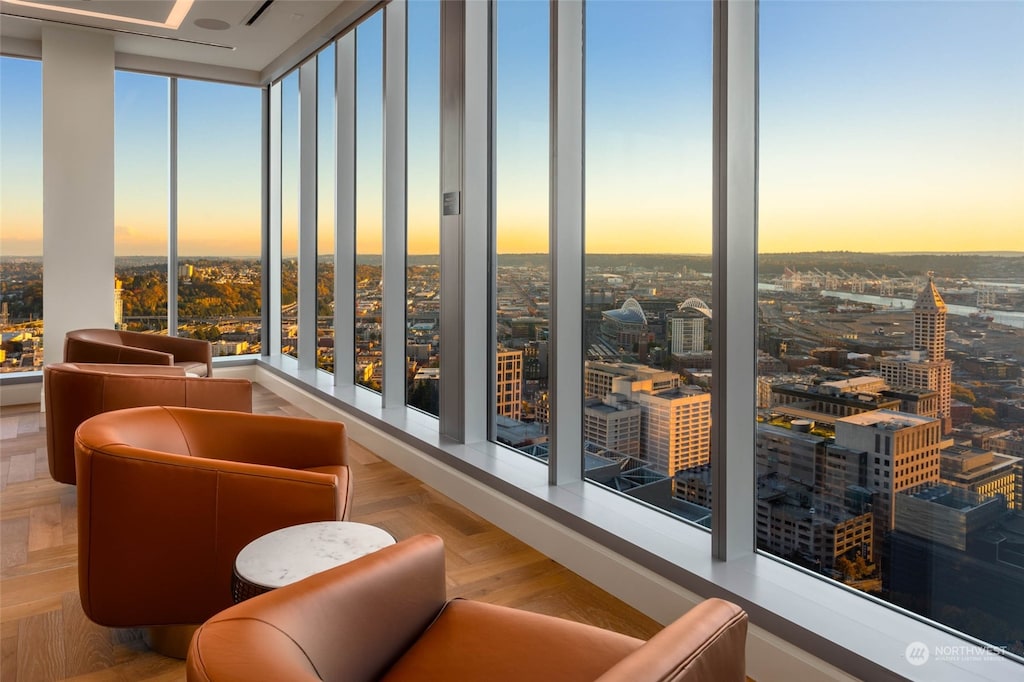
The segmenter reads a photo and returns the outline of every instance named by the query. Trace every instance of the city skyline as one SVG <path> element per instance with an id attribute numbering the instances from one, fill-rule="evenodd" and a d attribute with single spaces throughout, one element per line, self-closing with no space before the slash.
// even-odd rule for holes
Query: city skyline
<path id="1" fill-rule="evenodd" d="M 759 243 L 764 253 L 856 249 L 869 252 L 915 251 L 925 241 L 938 252 L 1024 251 L 1024 131 L 1019 124 L 1024 88 L 1012 87 L 1024 71 L 1024 49 L 1016 39 L 1024 28 L 1024 2 L 877 3 L 795 3 L 764 0 L 760 12 Z M 595 2 L 588 5 L 588 139 L 586 247 L 587 253 L 708 253 L 711 233 L 710 2 Z M 524 30 L 546 14 L 545 2 L 498 3 L 498 253 L 547 252 L 547 31 Z M 189 161 L 213 139 L 229 156 L 258 140 L 258 105 L 252 115 L 214 124 L 208 115 L 182 116 L 179 133 L 182 177 L 178 216 L 194 227 L 179 233 L 178 251 L 184 256 L 253 254 L 252 215 L 238 216 L 238 204 L 201 189 L 225 184 L 224 168 Z M 41 254 L 41 95 L 39 62 L 4 57 L 0 93 L 3 110 L 2 207 L 3 253 L 11 255 Z M 142 128 L 123 124 L 117 131 L 132 147 L 117 150 L 119 183 L 118 254 L 137 255 L 166 252 L 166 201 L 152 183 L 152 173 L 136 172 L 137 164 L 166 158 Z M 258 100 L 258 89 L 180 80 L 180 91 L 185 103 L 191 88 L 199 115 L 215 108 L 244 113 L 246 97 Z M 117 90 L 118 106 L 130 104 L 153 138 L 153 123 L 166 119 L 166 97 Z M 436 200 L 421 188 L 409 207 L 409 235 L 436 232 Z M 379 251 L 379 210 L 361 222 L 360 253 Z M 436 176 L 436 160 L 427 152 L 410 160 L 410 179 L 427 169 Z M 409 237 L 410 255 L 435 250 L 436 241 Z M 410 100 L 410 124 L 432 99 L 422 93 Z M 163 78 L 118 72 L 118 81 L 148 79 L 167 86 Z M 516 120 L 516 134 L 500 132 L 504 120 Z M 428 53 L 433 48 L 424 41 L 412 49 Z M 412 153 L 422 133 L 409 138 Z M 508 45 L 518 48 L 513 56 L 501 51 Z M 500 157 L 512 145 L 515 155 Z"/>

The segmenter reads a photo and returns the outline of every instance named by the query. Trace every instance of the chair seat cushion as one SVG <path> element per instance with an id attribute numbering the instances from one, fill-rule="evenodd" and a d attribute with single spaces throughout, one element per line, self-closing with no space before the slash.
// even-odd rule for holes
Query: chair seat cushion
<path id="1" fill-rule="evenodd" d="M 183 361 L 174 363 L 174 366 L 183 369 L 188 376 L 203 377 L 207 376 L 207 363 Z"/>
<path id="2" fill-rule="evenodd" d="M 472 680 L 491 682 L 522 682 L 527 680 L 592 681 L 645 643 L 641 640 L 580 623 L 496 605 L 456 599 L 449 602 L 428 629 L 382 678 L 384 682 L 427 681 L 462 682 Z"/>

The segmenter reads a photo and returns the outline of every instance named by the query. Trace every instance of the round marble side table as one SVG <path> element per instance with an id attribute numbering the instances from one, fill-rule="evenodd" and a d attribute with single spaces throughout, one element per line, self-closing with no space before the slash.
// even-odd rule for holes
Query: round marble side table
<path id="1" fill-rule="evenodd" d="M 383 529 L 367 524 L 343 521 L 327 521 L 302 524 L 277 530 L 253 540 L 240 551 L 235 562 L 232 583 L 232 595 L 235 603 L 300 580 L 314 574 L 348 562 L 394 543 L 395 539 Z"/>

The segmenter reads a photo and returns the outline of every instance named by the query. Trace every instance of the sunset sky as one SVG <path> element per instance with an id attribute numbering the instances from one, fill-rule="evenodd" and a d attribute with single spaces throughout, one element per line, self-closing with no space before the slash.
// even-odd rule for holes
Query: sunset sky
<path id="1" fill-rule="evenodd" d="M 760 11 L 759 249 L 763 252 L 814 250 L 911 251 L 1024 250 L 1024 40 L 1024 2 L 803 2 L 762 0 Z M 711 241 L 711 2 L 600 0 L 587 4 L 586 111 L 586 246 L 588 253 L 709 252 Z M 257 255 L 259 248 L 259 90 L 182 80 L 179 84 L 179 250 L 182 255 Z M 497 232 L 499 252 L 546 252 L 548 225 L 548 6 L 543 1 L 498 2 L 496 145 Z M 167 79 L 119 72 L 116 81 L 116 254 L 165 255 L 167 215 Z M 0 68 L 0 254 L 40 256 L 42 247 L 40 63 L 3 57 Z M 438 22 L 435 2 L 410 2 L 409 113 L 409 252 L 437 253 Z M 375 18 L 358 29 L 358 119 L 357 241 L 360 253 L 380 252 L 381 22 Z M 321 133 L 320 226 L 325 234 L 334 209 L 329 175 L 333 132 Z M 295 83 L 286 83 L 284 137 L 294 147 Z M 292 212 L 294 191 L 286 184 L 285 209 Z M 330 102 L 320 102 L 320 119 L 332 117 Z M 295 173 L 286 147 L 285 181 Z M 329 235 L 319 242 L 322 253 L 334 249 Z M 295 250 L 286 232 L 285 251 Z"/>

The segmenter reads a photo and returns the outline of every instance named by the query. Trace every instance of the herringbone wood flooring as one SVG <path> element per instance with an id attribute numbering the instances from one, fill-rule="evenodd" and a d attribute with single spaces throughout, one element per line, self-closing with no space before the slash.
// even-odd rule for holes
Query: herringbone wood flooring
<path id="1" fill-rule="evenodd" d="M 141 638 L 141 631 L 108 629 L 91 623 L 82 613 L 77 588 L 76 488 L 52 481 L 47 468 L 44 420 L 37 404 L 5 408 L 0 416 L 0 681 L 5 682 L 39 682 L 64 679 L 121 682 L 185 680 L 184 663 L 149 652 Z M 446 542 L 449 595 L 488 601 L 585 622 L 648 639 L 660 625 L 354 443 L 352 453 L 355 492 L 353 520 L 379 525 L 400 539 L 423 531 L 441 535 Z M 260 386 L 254 386 L 254 412 L 309 416 Z"/>

